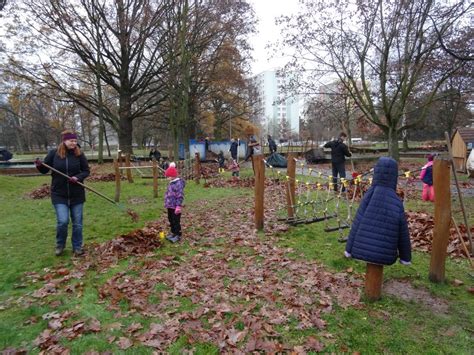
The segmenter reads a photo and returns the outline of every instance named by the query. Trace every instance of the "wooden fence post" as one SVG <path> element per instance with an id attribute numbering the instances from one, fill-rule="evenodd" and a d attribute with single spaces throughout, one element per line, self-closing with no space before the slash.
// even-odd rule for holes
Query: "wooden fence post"
<path id="1" fill-rule="evenodd" d="M 120 187 L 121 181 L 121 173 L 119 167 L 119 161 L 118 159 L 114 159 L 115 179 L 115 202 L 119 202 L 120 198 L 120 193 L 121 185 Z"/>
<path id="2" fill-rule="evenodd" d="M 157 162 L 155 158 L 153 158 L 152 162 L 153 168 L 152 166 L 153 178 L 153 197 L 156 198 L 158 197 L 158 171 Z"/>
<path id="3" fill-rule="evenodd" d="M 435 159 L 433 166 L 433 184 L 435 193 L 434 220 L 434 224 L 432 248 L 430 264 L 429 279 L 433 282 L 443 282 L 445 278 L 445 262 L 447 254 L 447 247 L 450 233 L 451 217 L 451 206 L 450 167 L 450 162 L 446 160 Z"/>
<path id="4" fill-rule="evenodd" d="M 131 167 L 130 160 L 130 155 L 128 152 L 125 156 L 125 166 L 129 169 L 126 169 L 127 178 L 129 183 L 133 183 L 134 182 L 133 179 L 132 172 L 130 168 Z"/>
<path id="5" fill-rule="evenodd" d="M 196 152 L 195 155 L 194 173 L 195 174 L 194 178 L 197 184 L 200 184 L 200 173 L 201 169 L 200 162 L 200 156 L 199 152 Z"/>
<path id="6" fill-rule="evenodd" d="M 383 265 L 379 265 L 370 263 L 367 263 L 366 273 L 365 280 L 365 293 L 367 298 L 371 301 L 376 301 L 380 299 L 381 295 L 383 279 Z"/>
<path id="7" fill-rule="evenodd" d="M 253 156 L 254 161 L 255 173 L 255 226 L 257 230 L 262 230 L 264 227 L 264 196 L 265 168 L 263 160 L 263 155 Z"/>
<path id="8" fill-rule="evenodd" d="M 293 153 L 289 153 L 287 157 L 287 170 L 288 182 L 286 194 L 287 198 L 287 206 L 288 218 L 293 218 L 294 216 L 295 193 L 295 189 L 296 183 L 295 184 L 296 169 L 296 165 L 295 156 Z"/>

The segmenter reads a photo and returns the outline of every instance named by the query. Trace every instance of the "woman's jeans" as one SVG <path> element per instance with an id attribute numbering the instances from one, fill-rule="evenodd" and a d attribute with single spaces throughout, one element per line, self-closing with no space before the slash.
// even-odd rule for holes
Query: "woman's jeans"
<path id="1" fill-rule="evenodd" d="M 82 230 L 83 212 L 83 203 L 75 204 L 76 205 L 69 206 L 65 204 L 54 204 L 57 220 L 56 245 L 57 248 L 64 248 L 66 244 L 68 229 L 69 217 L 70 213 L 72 224 L 72 246 L 74 251 L 78 250 L 82 248 L 83 238 Z"/>

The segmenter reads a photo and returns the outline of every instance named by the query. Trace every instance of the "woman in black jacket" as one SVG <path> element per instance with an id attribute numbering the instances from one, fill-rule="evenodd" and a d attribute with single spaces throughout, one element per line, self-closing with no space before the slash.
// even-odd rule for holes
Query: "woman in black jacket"
<path id="1" fill-rule="evenodd" d="M 83 243 L 82 223 L 83 219 L 83 205 L 85 201 L 85 189 L 76 182 L 82 182 L 90 173 L 87 159 L 78 146 L 77 140 L 77 136 L 72 130 L 67 130 L 62 133 L 62 142 L 57 149 L 51 150 L 44 159 L 44 163 L 69 176 L 69 179 L 52 171 L 51 196 L 52 202 L 56 212 L 57 221 L 56 238 L 56 246 L 55 255 L 59 257 L 63 253 L 67 239 L 69 216 L 70 215 L 72 223 L 72 244 L 74 256 L 80 256 L 84 254 L 82 247 Z M 45 175 L 49 170 L 38 158 L 35 162 L 37 169 Z"/>

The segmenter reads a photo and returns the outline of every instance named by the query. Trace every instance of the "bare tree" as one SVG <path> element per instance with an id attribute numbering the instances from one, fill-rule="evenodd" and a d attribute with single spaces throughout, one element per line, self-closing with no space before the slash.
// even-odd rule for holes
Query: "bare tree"
<path id="1" fill-rule="evenodd" d="M 398 160 L 399 154 L 398 141 L 400 132 L 413 127 L 426 116 L 427 110 L 441 86 L 451 75 L 464 66 L 466 62 L 454 61 L 446 61 L 446 54 L 440 49 L 437 31 L 443 38 L 452 35 L 452 22 L 466 11 L 463 0 L 451 6 L 445 6 L 432 0 L 396 1 L 379 0 L 375 2 L 368 0 L 361 0 L 352 5 L 342 2 L 331 2 L 302 0 L 303 8 L 302 13 L 291 17 L 283 17 L 279 22 L 284 26 L 282 45 L 288 46 L 294 49 L 293 59 L 286 69 L 301 73 L 296 78 L 297 86 L 311 90 L 320 85 L 317 79 L 336 77 L 344 86 L 366 118 L 381 129 L 384 133 L 389 145 L 389 155 Z M 408 112 L 408 102 L 413 95 L 422 91 L 427 94 L 416 122 L 404 123 L 403 118 Z M 430 15 L 438 24 L 436 32 L 431 24 Z"/>

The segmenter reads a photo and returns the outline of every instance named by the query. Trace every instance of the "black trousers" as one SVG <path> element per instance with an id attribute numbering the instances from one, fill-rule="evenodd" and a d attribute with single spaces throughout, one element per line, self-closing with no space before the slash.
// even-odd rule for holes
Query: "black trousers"
<path id="1" fill-rule="evenodd" d="M 346 178 L 345 163 L 346 162 L 342 162 L 340 163 L 332 163 L 332 173 L 334 186 L 334 190 L 337 191 L 338 191 L 337 184 L 337 178 L 339 174 L 339 178 Z M 342 186 L 342 191 L 346 190 L 345 189 L 343 185 Z"/>
<path id="2" fill-rule="evenodd" d="M 181 236 L 181 227 L 180 222 L 181 214 L 176 214 L 174 209 L 170 208 L 168 208 L 168 218 L 170 225 L 172 234 L 175 235 Z"/>

